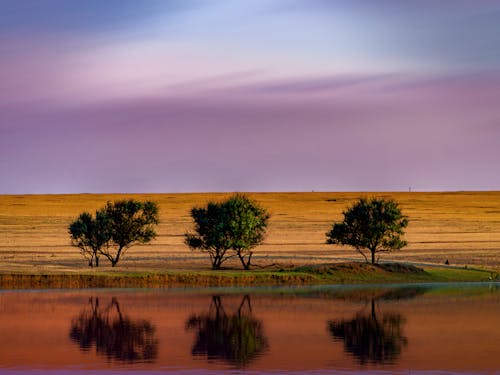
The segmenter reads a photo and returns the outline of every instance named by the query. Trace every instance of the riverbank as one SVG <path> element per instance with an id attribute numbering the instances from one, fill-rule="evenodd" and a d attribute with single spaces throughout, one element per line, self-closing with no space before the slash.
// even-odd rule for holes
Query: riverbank
<path id="1" fill-rule="evenodd" d="M 49 273 L 43 274 L 11 273 L 0 274 L 0 289 L 42 289 L 61 288 L 65 289 L 82 288 L 156 288 L 189 287 L 246 286 L 306 285 L 325 284 L 373 284 L 447 282 L 469 282 L 500 281 L 498 273 L 482 269 L 432 267 L 420 268 L 413 266 L 394 263 L 388 264 L 374 265 L 354 263 L 342 263 L 302 266 L 289 269 L 261 270 L 244 271 L 240 270 L 176 270 L 161 272 L 111 272 L 107 270 L 95 270 L 71 274 Z"/>

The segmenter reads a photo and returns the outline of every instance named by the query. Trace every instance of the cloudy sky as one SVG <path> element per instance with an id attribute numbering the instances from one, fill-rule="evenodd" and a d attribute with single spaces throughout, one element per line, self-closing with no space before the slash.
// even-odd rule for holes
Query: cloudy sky
<path id="1" fill-rule="evenodd" d="M 471 190 L 500 189 L 500 1 L 474 0 L 237 0 L 0 0 L 0 194 L 15 193 L 254 191 L 344 191 Z"/>

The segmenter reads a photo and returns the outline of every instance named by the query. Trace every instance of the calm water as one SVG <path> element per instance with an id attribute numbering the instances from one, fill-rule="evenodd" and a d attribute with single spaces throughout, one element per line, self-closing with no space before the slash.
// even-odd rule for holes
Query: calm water
<path id="1" fill-rule="evenodd" d="M 500 374 L 500 285 L 496 284 L 470 285 L 414 285 L 391 287 L 331 287 L 159 290 L 128 290 L 40 291 L 0 292 L 0 374 L 93 374 L 115 374 L 129 371 L 134 374 L 176 373 L 183 374 L 240 373 L 261 374 L 278 373 L 297 374 L 306 372 L 318 374 Z"/>

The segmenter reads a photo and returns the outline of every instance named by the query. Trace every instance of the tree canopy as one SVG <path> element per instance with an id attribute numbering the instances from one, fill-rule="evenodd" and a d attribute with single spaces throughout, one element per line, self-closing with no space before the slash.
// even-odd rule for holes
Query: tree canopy
<path id="1" fill-rule="evenodd" d="M 326 234 L 327 238 L 327 243 L 332 244 L 349 245 L 353 247 L 368 261 L 364 251 L 369 250 L 371 254 L 371 263 L 375 264 L 375 254 L 379 252 L 386 252 L 400 249 L 407 245 L 406 241 L 402 239 L 404 231 L 408 224 L 408 220 L 402 213 L 397 203 L 393 200 L 381 198 L 374 198 L 370 199 L 360 198 L 354 205 L 343 212 L 344 220 L 340 223 L 334 223 L 331 231 Z"/>
<path id="2" fill-rule="evenodd" d="M 106 206 L 96 212 L 95 217 L 85 211 L 77 219 L 69 225 L 69 231 L 73 245 L 80 248 L 83 256 L 90 258 L 89 265 L 92 266 L 94 260 L 95 266 L 99 266 L 99 254 L 109 259 L 113 267 L 117 264 L 120 258 L 128 248 L 137 243 L 148 243 L 157 236 L 154 227 L 159 221 L 158 207 L 156 203 L 149 201 L 141 202 L 131 199 L 112 202 L 108 202 Z"/>
<path id="3" fill-rule="evenodd" d="M 226 235 L 224 228 L 224 222 L 221 218 L 225 216 L 225 208 L 222 203 L 213 202 L 209 202 L 205 208 L 192 208 L 191 215 L 194 221 L 196 234 L 188 233 L 185 234 L 185 242 L 192 250 L 196 249 L 209 254 L 213 269 L 220 269 L 223 262 L 227 259 L 225 256 L 227 251 L 230 247 L 230 243 Z"/>
<path id="4" fill-rule="evenodd" d="M 191 216 L 194 221 L 196 234 L 190 233 L 185 233 L 185 243 L 192 249 L 197 249 L 209 254 L 213 269 L 220 269 L 222 263 L 231 257 L 238 256 L 244 268 L 249 270 L 253 253 L 252 249 L 262 243 L 266 231 L 269 214 L 255 202 L 242 194 L 237 194 L 222 202 L 209 202 L 206 207 L 191 209 Z M 236 254 L 228 255 L 228 250 L 233 250 Z"/>
<path id="5" fill-rule="evenodd" d="M 242 194 L 237 194 L 225 202 L 226 211 L 227 229 L 231 243 L 230 248 L 235 250 L 244 268 L 249 270 L 253 253 L 252 249 L 263 242 L 270 215 L 261 207 L 258 204 Z"/>
<path id="6" fill-rule="evenodd" d="M 103 211 L 108 221 L 107 228 L 110 240 L 109 246 L 100 252 L 110 260 L 113 267 L 117 264 L 120 258 L 128 248 L 137 243 L 145 244 L 149 242 L 156 237 L 156 232 L 154 226 L 158 224 L 159 218 L 158 207 L 156 203 L 149 201 L 141 202 L 131 199 L 129 200 L 123 200 L 112 203 L 109 201 Z"/>
<path id="7" fill-rule="evenodd" d="M 107 229 L 107 218 L 102 211 L 97 211 L 95 217 L 94 217 L 88 212 L 81 213 L 75 221 L 70 224 L 69 228 L 69 232 L 73 246 L 80 248 L 81 254 L 89 260 L 89 266 L 99 266 L 99 255 L 102 248 L 107 244 L 110 239 L 108 230 Z"/>

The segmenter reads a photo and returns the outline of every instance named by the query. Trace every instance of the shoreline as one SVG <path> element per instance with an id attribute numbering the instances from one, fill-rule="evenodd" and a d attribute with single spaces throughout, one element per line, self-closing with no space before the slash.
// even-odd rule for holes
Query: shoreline
<path id="1" fill-rule="evenodd" d="M 99 288 L 153 288 L 198 287 L 289 286 L 339 284 L 337 285 L 415 283 L 462 282 L 496 282 L 500 281 L 498 273 L 486 269 L 430 267 L 423 268 L 397 263 L 374 265 L 363 263 L 340 263 L 336 264 L 309 265 L 287 270 L 282 269 L 269 271 L 259 270 L 244 271 L 240 270 L 176 270 L 160 272 L 121 272 L 111 273 L 104 271 L 73 273 L 6 273 L 0 274 L 0 290 L 41 289 L 76 289 Z"/>

